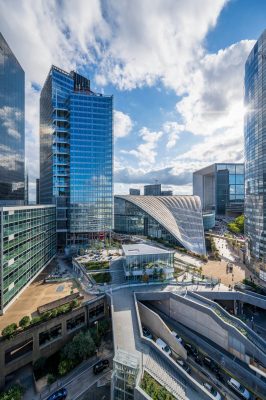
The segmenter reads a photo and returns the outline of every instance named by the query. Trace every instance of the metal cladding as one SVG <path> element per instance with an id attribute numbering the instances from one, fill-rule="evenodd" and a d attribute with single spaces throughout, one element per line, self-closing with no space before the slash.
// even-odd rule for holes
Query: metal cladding
<path id="1" fill-rule="evenodd" d="M 181 244 L 188 250 L 198 254 L 206 254 L 204 233 L 201 202 L 199 196 L 142 196 L 123 195 L 115 197 L 130 202 L 142 210 L 155 220 L 177 240 Z"/>

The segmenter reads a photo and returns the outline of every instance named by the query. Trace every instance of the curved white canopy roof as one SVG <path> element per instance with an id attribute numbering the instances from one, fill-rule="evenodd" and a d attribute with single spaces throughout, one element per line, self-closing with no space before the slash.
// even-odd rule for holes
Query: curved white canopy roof
<path id="1" fill-rule="evenodd" d="M 130 202 L 138 207 L 148 214 L 153 218 L 162 226 L 187 249 L 195 253 L 202 254 L 206 254 L 204 233 L 201 204 L 199 196 L 144 196 L 122 195 L 117 195 L 114 197 Z"/>

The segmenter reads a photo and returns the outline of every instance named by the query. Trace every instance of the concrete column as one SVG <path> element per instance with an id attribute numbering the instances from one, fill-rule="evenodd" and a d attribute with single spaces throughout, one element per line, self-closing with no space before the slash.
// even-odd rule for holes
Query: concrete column
<path id="1" fill-rule="evenodd" d="M 5 384 L 5 377 L 4 373 L 5 369 L 5 351 L 1 351 L 0 354 L 0 389 L 3 389 Z"/>
<path id="2" fill-rule="evenodd" d="M 33 348 L 32 357 L 34 363 L 39 357 L 40 359 L 40 354 L 39 337 L 39 333 L 37 328 L 36 330 L 32 332 L 33 344 Z"/>

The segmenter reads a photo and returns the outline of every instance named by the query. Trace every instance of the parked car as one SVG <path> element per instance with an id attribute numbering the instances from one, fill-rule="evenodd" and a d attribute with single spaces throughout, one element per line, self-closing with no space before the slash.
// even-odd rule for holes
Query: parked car
<path id="1" fill-rule="evenodd" d="M 94 374 L 97 374 L 101 372 L 105 369 L 109 367 L 109 360 L 107 359 L 103 359 L 105 360 L 102 360 L 98 362 L 94 365 L 93 370 Z"/>
<path id="2" fill-rule="evenodd" d="M 176 361 L 189 375 L 191 372 L 191 368 L 187 365 L 189 364 L 186 364 L 183 360 L 177 359 Z"/>
<path id="3" fill-rule="evenodd" d="M 236 380 L 232 378 L 230 378 L 227 382 L 230 387 L 243 398 L 248 400 L 249 398 L 250 400 L 250 394 L 247 389 L 243 386 Z"/>
<path id="4" fill-rule="evenodd" d="M 171 333 L 176 339 L 180 344 L 183 344 L 183 339 L 177 335 L 178 334 L 174 331 L 171 332 Z"/>
<path id="5" fill-rule="evenodd" d="M 206 366 L 215 373 L 218 373 L 219 372 L 219 368 L 215 362 L 209 358 L 207 357 L 203 357 L 203 362 L 205 366 Z"/>
<path id="6" fill-rule="evenodd" d="M 194 360 L 198 365 L 202 365 L 202 359 L 197 355 L 194 356 Z"/>
<path id="7" fill-rule="evenodd" d="M 184 346 L 188 353 L 188 354 L 196 356 L 198 355 L 198 351 L 194 346 L 189 343 L 185 343 Z"/>
<path id="8" fill-rule="evenodd" d="M 222 398 L 219 392 L 212 386 L 208 383 L 203 383 L 204 388 L 210 393 L 211 393 L 214 398 L 218 400 L 221 400 Z"/>
<path id="9" fill-rule="evenodd" d="M 143 336 L 146 338 L 152 339 L 152 335 L 150 331 L 145 327 L 142 328 L 143 332 Z"/>
<path id="10" fill-rule="evenodd" d="M 67 395 L 67 389 L 65 388 L 60 388 L 62 389 L 58 390 L 51 395 L 49 396 L 47 400 L 62 400 L 66 399 Z"/>
<path id="11" fill-rule="evenodd" d="M 159 337 L 156 341 L 156 343 L 164 352 L 170 356 L 171 355 L 171 351 L 170 347 L 161 339 Z"/>

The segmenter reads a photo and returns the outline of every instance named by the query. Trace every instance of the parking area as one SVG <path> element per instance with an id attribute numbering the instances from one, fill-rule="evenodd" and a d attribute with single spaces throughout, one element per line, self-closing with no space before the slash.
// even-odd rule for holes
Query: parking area
<path id="1" fill-rule="evenodd" d="M 168 327 L 176 337 L 176 338 L 187 351 L 188 356 L 186 360 L 176 356 L 170 347 L 159 338 L 156 336 L 144 326 L 142 326 L 144 336 L 154 341 L 160 347 L 162 351 L 169 355 L 183 370 L 202 385 L 204 386 L 206 390 L 210 392 L 215 399 L 220 400 L 225 399 L 236 400 L 245 398 L 250 400 L 255 398 L 243 386 L 224 371 L 222 365 L 218 365 L 209 354 L 205 354 L 192 342 L 190 338 L 185 337 L 183 333 L 181 335 L 177 328 L 164 321 L 168 326 Z M 249 397 L 243 397 L 244 394 Z"/>

